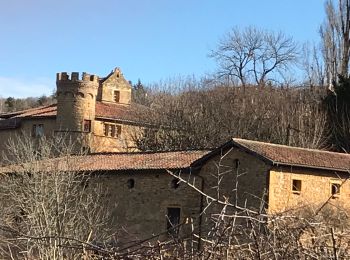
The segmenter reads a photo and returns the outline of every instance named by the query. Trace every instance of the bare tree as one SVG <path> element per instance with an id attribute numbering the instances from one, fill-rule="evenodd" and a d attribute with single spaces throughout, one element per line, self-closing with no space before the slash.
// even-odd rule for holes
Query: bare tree
<path id="1" fill-rule="evenodd" d="M 50 140 L 42 139 L 38 143 L 25 137 L 19 137 L 14 141 L 10 142 L 9 146 L 12 153 L 10 164 L 0 174 L 0 201 L 1 205 L 0 222 L 0 258 L 49 259 L 80 259 L 92 252 L 99 251 L 98 243 L 106 242 L 108 237 L 111 233 L 107 226 L 110 215 L 107 207 L 100 206 L 105 204 L 104 190 L 98 184 L 98 179 L 96 175 L 90 183 L 90 175 L 86 173 L 71 171 L 74 157 L 70 156 L 71 146 L 59 139 Z"/>
<path id="2" fill-rule="evenodd" d="M 305 83 L 307 86 L 314 87 L 322 87 L 326 85 L 326 72 L 324 64 L 320 47 L 315 45 L 315 44 L 311 46 L 308 44 L 304 44 L 303 49 L 303 55 L 302 63 L 303 69 L 305 73 Z"/>
<path id="3" fill-rule="evenodd" d="M 332 194 L 326 201 L 298 208 L 292 208 L 277 214 L 267 213 L 265 196 L 260 197 L 261 205 L 257 210 L 253 208 L 246 202 L 237 203 L 237 197 L 243 197 L 245 192 L 241 191 L 242 179 L 248 173 L 242 168 L 229 166 L 230 160 L 226 158 L 230 150 L 222 153 L 215 163 L 215 168 L 209 177 L 214 181 L 207 180 L 213 186 L 204 192 L 196 183 L 195 178 L 190 181 L 187 176 L 167 171 L 172 175 L 199 193 L 204 197 L 205 204 L 202 215 L 209 215 L 206 232 L 196 233 L 192 236 L 199 239 L 202 246 L 199 251 L 195 251 L 195 255 L 190 255 L 185 251 L 182 256 L 186 259 L 317 259 L 348 259 L 350 255 L 349 238 L 350 231 L 348 227 L 349 220 L 348 211 L 340 206 L 335 206 L 332 202 Z M 225 194 L 224 188 L 227 183 L 231 183 L 232 190 Z M 348 176 L 340 180 L 342 185 L 348 180 Z M 170 249 L 163 245 L 163 253 Z M 176 254 L 180 252 L 178 246 Z M 254 199 L 259 200 L 259 196 Z"/>
<path id="4" fill-rule="evenodd" d="M 275 33 L 258 29 L 254 27 L 249 27 L 242 30 L 235 28 L 228 32 L 220 42 L 215 50 L 211 51 L 210 56 L 218 62 L 219 68 L 219 76 L 224 77 L 232 81 L 237 80 L 244 86 L 253 82 L 262 86 L 266 83 L 278 81 L 280 75 L 284 73 L 297 61 L 298 55 L 298 49 L 296 44 L 291 37 L 288 37 L 281 32 Z"/>
<path id="5" fill-rule="evenodd" d="M 347 77 L 349 69 L 350 41 L 350 0 L 338 0 L 336 4 L 334 0 L 327 0 L 325 4 L 326 19 L 320 28 L 320 32 L 323 48 L 323 53 L 329 83 L 336 81 L 338 74 Z"/>
<path id="6" fill-rule="evenodd" d="M 325 122 L 325 114 L 321 109 L 321 101 L 326 89 L 316 88 L 283 88 L 271 87 L 259 88 L 255 86 L 235 87 L 229 87 L 225 85 L 207 86 L 205 82 L 201 86 L 193 82 L 171 82 L 162 85 L 162 91 L 149 91 L 148 99 L 152 109 L 144 116 L 148 122 L 152 122 L 153 127 L 146 129 L 143 136 L 135 136 L 135 140 L 140 150 L 160 150 L 208 148 L 215 147 L 233 137 L 237 137 L 310 148 L 324 148 L 325 144 L 324 136 Z M 183 87 L 173 92 L 163 90 L 178 85 Z"/>

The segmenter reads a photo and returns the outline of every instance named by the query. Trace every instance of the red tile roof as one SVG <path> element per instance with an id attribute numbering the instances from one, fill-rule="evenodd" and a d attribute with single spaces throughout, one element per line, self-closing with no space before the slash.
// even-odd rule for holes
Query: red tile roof
<path id="1" fill-rule="evenodd" d="M 173 152 L 165 152 L 143 153 L 131 153 L 93 154 L 76 158 L 77 165 L 80 165 L 82 170 L 134 170 L 157 169 L 180 169 L 190 167 L 191 163 L 208 153 L 210 151 L 177 151 Z"/>
<path id="2" fill-rule="evenodd" d="M 31 109 L 26 111 L 24 111 L 20 114 L 14 117 L 16 118 L 21 117 L 19 118 L 34 117 L 51 117 L 56 116 L 57 112 L 57 107 L 54 103 L 54 105 L 45 106 L 43 107 L 39 107 L 35 109 Z"/>
<path id="3" fill-rule="evenodd" d="M 149 109 L 146 107 L 141 105 L 135 104 L 130 105 L 116 104 L 103 103 L 97 101 L 95 109 L 96 113 L 96 118 L 106 118 L 114 120 L 119 120 L 124 122 L 128 122 L 141 123 L 142 115 Z M 21 118 L 27 118 L 50 117 L 55 117 L 57 114 L 57 104 L 52 104 L 54 105 L 45 106 L 14 112 L 0 114 L 0 118 L 6 119 Z"/>
<path id="4" fill-rule="evenodd" d="M 108 118 L 116 120 L 126 121 L 133 122 L 141 122 L 144 114 L 150 109 L 146 107 L 141 105 L 135 104 L 129 105 L 117 104 L 98 102 L 96 102 L 96 107 L 95 109 L 96 113 L 95 117 L 98 118 Z"/>
<path id="5" fill-rule="evenodd" d="M 233 145 L 245 150 L 266 160 L 275 165 L 280 165 L 297 166 L 311 168 L 323 169 L 350 172 L 350 154 L 338 153 L 320 150 L 295 147 L 288 146 L 268 143 L 248 140 L 243 139 L 233 138 Z"/>
<path id="6" fill-rule="evenodd" d="M 43 161 L 38 162 L 41 167 L 44 166 L 48 171 L 58 169 L 77 171 L 100 171 L 123 170 L 136 170 L 179 169 L 184 169 L 190 167 L 191 163 L 208 153 L 210 151 L 201 151 L 198 150 L 194 151 L 184 151 L 162 152 L 147 152 L 125 153 L 101 153 L 78 156 L 72 156 L 65 158 L 57 158 L 42 162 Z M 10 166 L 0 168 L 0 173 L 16 171 L 17 167 L 13 168 Z"/>
<path id="7" fill-rule="evenodd" d="M 6 119 L 11 118 L 23 118 L 27 117 L 44 116 L 55 116 L 57 112 L 57 106 L 56 104 L 52 104 L 54 105 L 42 106 L 19 111 L 13 112 L 4 113 L 0 114 L 0 118 Z"/>

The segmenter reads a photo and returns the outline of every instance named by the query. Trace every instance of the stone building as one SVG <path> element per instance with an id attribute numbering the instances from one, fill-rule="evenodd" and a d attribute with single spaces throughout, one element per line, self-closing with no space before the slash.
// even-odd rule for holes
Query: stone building
<path id="1" fill-rule="evenodd" d="M 174 234 L 185 237 L 193 232 L 200 237 L 206 237 L 213 224 L 212 216 L 220 212 L 223 206 L 218 201 L 228 203 L 227 214 L 245 207 L 252 211 L 272 214 L 293 210 L 302 210 L 328 203 L 338 209 L 350 210 L 350 185 L 349 180 L 350 155 L 325 151 L 293 147 L 234 138 L 213 151 L 136 152 L 132 153 L 98 153 L 81 156 L 73 156 L 70 170 L 99 174 L 98 183 L 104 187 L 112 204 L 109 201 L 105 207 L 112 211 L 113 218 L 111 224 L 120 242 L 131 241 L 140 241 L 146 239 L 163 239 Z"/>
<path id="2" fill-rule="evenodd" d="M 58 134 L 75 142 L 79 148 L 93 152 L 120 151 L 133 151 L 136 149 L 133 137 L 139 133 L 141 127 L 145 124 L 141 121 L 141 115 L 146 109 L 145 107 L 131 103 L 131 93 L 132 89 L 130 84 L 124 77 L 119 68 L 117 68 L 104 78 L 84 73 L 79 77 L 79 73 L 74 72 L 70 75 L 65 72 L 57 73 L 57 104 L 9 113 L 0 114 L 0 151 L 5 151 L 7 141 L 11 138 L 16 138 L 23 133 L 34 138 L 43 136 L 50 137 L 54 136 Z"/>
<path id="3" fill-rule="evenodd" d="M 160 239 L 170 235 L 189 236 L 192 231 L 200 237 L 206 236 L 211 227 L 211 217 L 220 211 L 222 206 L 216 202 L 227 202 L 232 209 L 247 208 L 253 211 L 263 211 L 271 214 L 307 207 L 315 207 L 326 202 L 346 210 L 350 210 L 350 184 L 348 180 L 350 167 L 350 155 L 317 150 L 292 147 L 234 138 L 212 151 L 182 151 L 146 153 L 136 151 L 133 135 L 138 135 L 145 124 L 141 117 L 146 108 L 131 103 L 131 87 L 118 68 L 104 78 L 84 73 L 80 78 L 78 73 L 57 73 L 57 104 L 0 115 L 0 151 L 4 151 L 7 140 L 25 133 L 35 139 L 44 135 L 48 137 L 63 135 L 77 142 L 80 147 L 90 151 L 87 155 L 70 157 L 73 161 L 71 170 L 99 174 L 98 181 L 106 190 L 114 203 L 105 206 L 114 213 L 110 224 L 118 233 L 120 238 L 127 241 L 143 240 L 149 238 Z M 180 182 L 181 179 L 189 183 Z"/>

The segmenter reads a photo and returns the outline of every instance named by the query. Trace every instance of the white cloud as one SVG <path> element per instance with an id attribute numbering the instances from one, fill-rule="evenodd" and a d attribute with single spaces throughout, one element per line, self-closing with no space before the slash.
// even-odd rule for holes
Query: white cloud
<path id="1" fill-rule="evenodd" d="M 51 79 L 43 78 L 29 79 L 25 79 L 6 77 L 0 76 L 0 96 L 3 97 L 9 97 L 9 96 L 17 98 L 32 97 L 36 97 L 40 96 L 44 94 L 47 95 L 51 95 L 55 88 L 55 82 Z"/>

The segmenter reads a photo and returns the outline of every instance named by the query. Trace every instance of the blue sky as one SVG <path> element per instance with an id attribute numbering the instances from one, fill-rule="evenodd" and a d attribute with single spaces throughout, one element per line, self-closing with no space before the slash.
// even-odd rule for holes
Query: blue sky
<path id="1" fill-rule="evenodd" d="M 252 25 L 271 30 L 285 32 L 299 42 L 318 42 L 318 27 L 324 18 L 323 0 L 175 0 L 31 0 L 1 0 L 0 5 L 0 96 L 5 97 L 10 96 L 21 97 L 51 94 L 55 87 L 55 73 L 61 71 L 84 71 L 102 76 L 106 75 L 116 66 L 120 67 L 127 79 L 135 82 L 140 78 L 142 82 L 149 83 L 180 75 L 192 75 L 199 76 L 215 71 L 215 63 L 207 56 L 210 50 L 214 48 L 220 37 L 233 26 L 244 27 Z"/>

